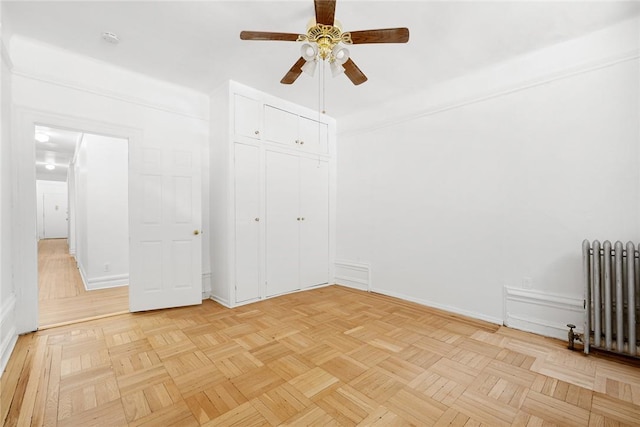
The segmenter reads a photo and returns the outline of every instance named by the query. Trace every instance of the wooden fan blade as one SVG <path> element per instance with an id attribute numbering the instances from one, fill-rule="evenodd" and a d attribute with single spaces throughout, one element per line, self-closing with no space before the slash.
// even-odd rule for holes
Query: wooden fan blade
<path id="1" fill-rule="evenodd" d="M 272 40 L 279 41 L 297 41 L 299 35 L 291 33 L 265 32 L 255 31 L 242 31 L 240 34 L 240 38 L 243 40 L 247 40 L 268 41 Z"/>
<path id="2" fill-rule="evenodd" d="M 294 83 L 297 78 L 299 77 L 302 72 L 302 67 L 306 62 L 304 58 L 300 57 L 297 61 L 286 74 L 279 83 L 286 84 L 290 84 Z"/>
<path id="3" fill-rule="evenodd" d="M 316 23 L 321 24 L 333 26 L 334 25 L 335 15 L 336 0 L 314 0 L 315 9 L 316 17 Z"/>
<path id="4" fill-rule="evenodd" d="M 382 29 L 358 31 L 350 32 L 351 38 L 353 44 L 382 43 L 407 43 L 409 39 L 409 28 L 391 28 L 389 29 Z"/>
<path id="5" fill-rule="evenodd" d="M 364 74 L 353 61 L 349 58 L 343 65 L 345 70 L 344 72 L 354 85 L 360 85 L 368 80 Z"/>

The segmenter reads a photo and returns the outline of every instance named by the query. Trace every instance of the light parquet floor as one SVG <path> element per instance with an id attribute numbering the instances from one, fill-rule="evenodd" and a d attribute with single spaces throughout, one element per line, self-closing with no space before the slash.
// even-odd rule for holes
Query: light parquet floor
<path id="1" fill-rule="evenodd" d="M 354 426 L 425 425 L 486 426 L 605 426 L 640 425 L 640 370 L 637 366 L 567 350 L 563 342 L 451 315 L 385 296 L 333 286 L 283 296 L 230 310 L 208 300 L 199 306 L 123 315 L 45 330 L 21 337 L 2 379 L 2 418 L 7 426 L 107 426 L 126 425 L 170 426 L 335 425 Z"/>
<path id="2" fill-rule="evenodd" d="M 79 273 L 74 259 L 69 253 L 66 239 L 46 239 L 38 241 L 38 271 L 39 293 L 39 324 L 41 328 L 105 316 L 120 313 L 128 312 L 128 287 L 123 287 L 86 291 Z"/>

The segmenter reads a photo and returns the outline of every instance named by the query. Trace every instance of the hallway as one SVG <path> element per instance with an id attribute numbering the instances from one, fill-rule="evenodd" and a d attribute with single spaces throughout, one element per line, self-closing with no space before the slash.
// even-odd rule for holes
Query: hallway
<path id="1" fill-rule="evenodd" d="M 128 286 L 100 290 L 86 291 L 83 284 L 74 259 L 68 252 L 68 245 L 66 239 L 45 239 L 38 242 L 39 312 L 39 328 L 43 329 L 59 325 L 103 317 L 128 312 Z"/>

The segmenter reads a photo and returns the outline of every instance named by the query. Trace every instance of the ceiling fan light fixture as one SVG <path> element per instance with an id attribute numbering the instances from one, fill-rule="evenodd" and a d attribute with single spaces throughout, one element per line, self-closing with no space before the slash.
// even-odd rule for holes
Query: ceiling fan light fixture
<path id="1" fill-rule="evenodd" d="M 318 51 L 317 47 L 311 44 L 307 43 L 306 43 L 301 46 L 301 56 L 308 62 L 315 59 L 317 55 Z"/>
<path id="2" fill-rule="evenodd" d="M 341 64 L 336 61 L 332 61 L 331 63 L 330 61 L 330 67 L 332 75 L 332 77 L 336 77 L 341 74 L 345 71 L 344 67 Z"/>
<path id="3" fill-rule="evenodd" d="M 332 55 L 333 61 L 339 64 L 340 65 L 344 64 L 349 58 L 350 53 L 349 50 L 339 45 L 336 45 L 332 50 Z"/>
<path id="4" fill-rule="evenodd" d="M 315 70 L 317 66 L 317 60 L 315 59 L 311 59 L 313 60 L 309 60 L 301 67 L 302 71 L 311 76 L 314 76 Z"/>

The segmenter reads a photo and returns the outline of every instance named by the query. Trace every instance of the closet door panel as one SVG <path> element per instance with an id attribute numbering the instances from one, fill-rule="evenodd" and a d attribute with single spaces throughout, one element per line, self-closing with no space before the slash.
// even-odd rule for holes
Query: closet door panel
<path id="1" fill-rule="evenodd" d="M 235 273 L 236 303 L 260 298 L 260 151 L 258 147 L 240 144 L 235 144 L 235 178 L 234 182 L 235 200 Z"/>
<path id="2" fill-rule="evenodd" d="M 298 115 L 267 105 L 264 108 L 265 121 L 264 128 L 265 126 L 264 136 L 266 141 L 274 142 L 288 145 L 292 147 L 297 147 L 296 142 L 298 139 Z"/>
<path id="3" fill-rule="evenodd" d="M 236 136 L 240 136 L 258 139 L 260 138 L 261 119 L 262 111 L 262 102 L 238 94 L 234 94 L 234 132 Z"/>
<path id="4" fill-rule="evenodd" d="M 300 117 L 299 124 L 299 138 L 301 150 L 312 153 L 328 154 L 328 128 L 327 124 L 318 122 L 318 121 L 304 117 Z"/>
<path id="5" fill-rule="evenodd" d="M 300 223 L 300 284 L 302 288 L 328 283 L 329 267 L 329 174 L 328 162 L 316 159 L 300 158 L 300 214 L 303 219 Z"/>
<path id="6" fill-rule="evenodd" d="M 266 192 L 265 196 L 266 204 L 266 267 L 267 295 L 270 296 L 292 291 L 299 289 L 299 222 L 299 160 L 298 156 L 275 152 L 266 151 L 266 169 L 265 174 Z"/>

